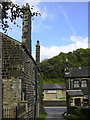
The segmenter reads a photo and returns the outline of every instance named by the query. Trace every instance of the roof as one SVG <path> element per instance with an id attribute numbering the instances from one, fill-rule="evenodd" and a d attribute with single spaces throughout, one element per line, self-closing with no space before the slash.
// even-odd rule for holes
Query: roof
<path id="1" fill-rule="evenodd" d="M 48 90 L 52 90 L 61 89 L 65 89 L 65 84 L 44 84 L 43 87 L 43 89 Z"/>
<path id="2" fill-rule="evenodd" d="M 69 68 L 69 72 L 65 73 L 65 77 L 68 78 L 74 78 L 79 77 L 80 78 L 85 77 L 89 78 L 87 77 L 90 77 L 90 67 L 77 67 L 73 68 Z"/>
<path id="3" fill-rule="evenodd" d="M 66 91 L 69 95 L 70 96 L 74 97 L 77 96 L 84 96 L 83 92 L 80 90 L 66 90 Z"/>
<path id="4" fill-rule="evenodd" d="M 3 37 L 6 37 L 11 40 L 21 45 L 21 42 L 5 34 L 1 32 L 0 33 L 1 40 Z"/>

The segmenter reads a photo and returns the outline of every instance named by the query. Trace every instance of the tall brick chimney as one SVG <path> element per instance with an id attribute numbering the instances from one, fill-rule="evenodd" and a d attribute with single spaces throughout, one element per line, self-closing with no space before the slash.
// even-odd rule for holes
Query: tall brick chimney
<path id="1" fill-rule="evenodd" d="M 24 44 L 30 54 L 32 53 L 31 44 L 31 14 L 30 7 L 28 3 L 25 4 L 27 5 L 23 8 L 25 9 L 23 18 L 22 29 L 22 40 L 23 46 Z"/>
<path id="2" fill-rule="evenodd" d="M 39 40 L 37 40 L 36 49 L 36 62 L 39 66 L 40 62 L 40 45 Z"/>

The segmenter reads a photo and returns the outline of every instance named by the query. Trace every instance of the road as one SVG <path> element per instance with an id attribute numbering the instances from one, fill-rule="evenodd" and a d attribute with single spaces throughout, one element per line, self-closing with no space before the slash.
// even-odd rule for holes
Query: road
<path id="1" fill-rule="evenodd" d="M 65 120 L 62 115 L 66 110 L 66 107 L 44 107 L 46 112 L 47 112 L 47 115 L 46 120 Z"/>

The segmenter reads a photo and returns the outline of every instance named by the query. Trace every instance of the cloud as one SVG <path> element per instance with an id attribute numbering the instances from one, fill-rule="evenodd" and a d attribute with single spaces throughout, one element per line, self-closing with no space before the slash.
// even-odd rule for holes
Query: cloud
<path id="1" fill-rule="evenodd" d="M 72 51 L 77 49 L 80 48 L 88 48 L 88 37 L 75 36 L 71 36 L 70 38 L 70 42 L 71 41 L 74 43 L 64 46 L 55 46 L 47 47 L 41 46 L 41 61 L 48 58 L 51 58 L 59 54 L 61 53 L 59 52 L 69 53 L 67 52 L 72 52 Z"/>

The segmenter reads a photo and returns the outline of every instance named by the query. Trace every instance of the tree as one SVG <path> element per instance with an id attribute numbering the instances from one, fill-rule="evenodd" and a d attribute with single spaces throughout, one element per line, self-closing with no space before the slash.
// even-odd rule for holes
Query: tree
<path id="1" fill-rule="evenodd" d="M 11 2 L 0 2 L 0 20 L 1 18 L 0 25 L 0 29 L 1 27 L 6 34 L 8 28 L 10 27 L 8 23 L 8 21 L 9 19 L 11 23 L 12 21 L 12 23 L 17 25 L 18 28 L 18 24 L 16 23 L 16 19 L 19 18 L 21 18 L 22 19 L 25 12 L 29 10 L 30 10 L 30 17 L 31 15 L 31 17 L 41 15 L 38 11 L 36 12 L 31 12 L 31 10 L 35 7 L 33 6 L 32 5 L 31 9 L 29 9 L 29 7 L 26 8 L 24 5 L 21 7 L 18 5 Z M 27 2 L 26 5 L 28 5 Z"/>
<path id="2" fill-rule="evenodd" d="M 72 68 L 73 67 L 85 67 L 90 66 L 90 50 L 89 48 L 85 49 L 81 48 L 82 49 L 78 49 L 72 52 L 66 53 L 61 53 L 57 56 L 53 57 L 53 58 L 42 61 L 40 65 L 41 70 L 46 81 L 48 82 L 48 79 L 52 78 L 50 79 L 54 80 L 53 79 L 57 80 L 56 83 L 59 79 L 63 79 L 62 78 L 64 79 L 64 71 L 66 66 L 66 59 L 68 59 L 68 66 Z"/>

